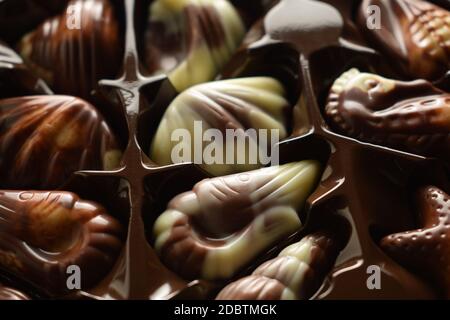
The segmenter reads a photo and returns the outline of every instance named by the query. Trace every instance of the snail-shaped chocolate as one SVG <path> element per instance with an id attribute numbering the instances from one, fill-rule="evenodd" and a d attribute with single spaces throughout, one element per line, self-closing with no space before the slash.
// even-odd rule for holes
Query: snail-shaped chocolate
<path id="1" fill-rule="evenodd" d="M 301 210 L 307 198 L 313 190 L 320 174 L 320 165 L 314 161 L 304 161 L 223 177 L 203 180 L 194 186 L 193 190 L 175 197 L 169 204 L 167 209 L 157 220 L 154 226 L 155 246 L 164 263 L 185 278 L 228 279 L 258 255 L 275 245 L 277 241 L 290 235 L 300 228 L 301 224 L 297 210 Z"/>
<path id="2" fill-rule="evenodd" d="M 173 85 L 180 92 L 196 84 L 213 80 L 230 58 L 244 36 L 245 28 L 235 8 L 226 0 L 156 0 L 151 3 L 149 21 L 146 34 L 146 64 L 151 74 L 164 73 L 168 74 Z"/>
<path id="3" fill-rule="evenodd" d="M 112 169 L 118 166 L 121 157 L 121 153 L 113 134 L 103 118 L 93 106 L 80 99 L 67 96 L 31 96 L 0 100 L 0 185 L 3 187 L 21 189 L 36 188 L 43 189 L 56 188 L 66 181 L 73 172 L 80 170 L 105 170 Z"/>
<path id="4" fill-rule="evenodd" d="M 58 16 L 50 18 L 33 31 L 25 36 L 20 42 L 18 48 L 25 61 L 38 76 L 43 79 L 59 94 L 68 94 L 87 98 L 91 97 L 91 91 L 95 89 L 99 80 L 106 78 L 113 78 L 117 75 L 122 57 L 123 47 L 119 25 L 112 2 L 108 0 L 72 0 L 67 4 L 67 8 Z"/>
<path id="5" fill-rule="evenodd" d="M 430 82 L 423 80 L 418 80 L 410 82 L 403 82 L 384 78 L 374 74 L 360 72 L 356 69 L 351 69 L 336 80 L 330 91 L 325 111 L 332 127 L 340 132 L 362 141 L 386 146 L 401 150 L 426 156 L 437 157 L 450 161 L 450 95 L 433 86 Z"/>
<path id="6" fill-rule="evenodd" d="M 122 247 L 122 240 L 123 230 L 118 221 L 107 214 L 104 208 L 97 204 L 81 200 L 74 194 L 67 192 L 10 191 L 0 191 L 0 268 L 10 272 L 52 295 L 61 294 L 68 291 L 67 282 L 69 266 L 76 266 L 80 268 L 82 289 L 87 289 L 99 282 L 111 270 Z"/>

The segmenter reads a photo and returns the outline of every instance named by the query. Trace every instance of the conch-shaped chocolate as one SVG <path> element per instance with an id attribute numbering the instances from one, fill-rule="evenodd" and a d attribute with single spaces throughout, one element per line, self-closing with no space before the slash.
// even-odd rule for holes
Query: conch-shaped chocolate
<path id="1" fill-rule="evenodd" d="M 68 291 L 67 280 L 69 275 L 75 271 L 68 268 L 75 266 L 80 272 L 82 289 L 90 288 L 102 279 L 111 270 L 122 247 L 122 239 L 123 231 L 119 222 L 107 214 L 104 208 L 95 203 L 81 200 L 74 194 L 66 192 L 6 191 L 0 191 L 0 267 L 31 283 L 50 294 L 60 294 Z"/>
<path id="2" fill-rule="evenodd" d="M 300 242 L 294 244 L 288 247 L 281 252 L 278 257 L 268 261 L 260 266 L 249 276 L 231 283 L 220 292 L 216 299 L 221 300 L 301 300 L 310 298 L 320 286 L 326 274 L 334 264 L 335 260 L 341 249 L 340 242 L 336 239 L 337 237 L 329 232 L 317 232 L 303 238 Z"/>
<path id="3" fill-rule="evenodd" d="M 430 80 L 436 80 L 445 74 L 450 69 L 450 12 L 432 4 L 428 1 L 418 0 L 364 0 L 359 10 L 359 24 L 372 42 L 385 54 L 391 58 L 390 65 L 399 66 L 404 73 L 413 78 L 424 78 Z"/>
<path id="4" fill-rule="evenodd" d="M 236 10 L 227 0 L 156 0 L 151 3 L 149 20 L 145 40 L 146 55 L 145 59 L 147 67 L 151 74 L 163 73 L 168 74 L 171 81 L 175 88 L 180 92 L 193 85 L 213 80 L 230 58 L 244 36 L 245 30 L 243 23 Z"/>
<path id="5" fill-rule="evenodd" d="M 263 163 L 271 156 L 272 140 L 276 143 L 287 136 L 287 116 L 289 109 L 289 102 L 285 99 L 286 94 L 282 84 L 274 78 L 262 77 L 253 77 L 219 81 L 198 85 L 185 91 L 176 98 L 167 109 L 153 140 L 149 157 L 159 165 L 167 165 L 180 162 L 193 162 L 201 165 L 203 169 L 216 176 L 229 174 L 257 169 L 269 163 Z M 236 140 L 232 140 L 231 135 L 235 136 Z M 243 141 L 248 143 L 238 143 Z"/>
<path id="6" fill-rule="evenodd" d="M 167 209 L 157 220 L 154 226 L 155 246 L 164 263 L 183 277 L 190 279 L 199 278 L 211 280 L 220 279 L 229 279 L 260 254 L 272 247 L 280 240 L 290 235 L 302 227 L 297 210 L 301 210 L 307 198 L 313 190 L 319 178 L 321 165 L 314 161 L 304 161 L 223 177 L 203 180 L 194 186 L 193 190 L 175 197 L 169 204 Z"/>
<path id="7" fill-rule="evenodd" d="M 65 183 L 73 172 L 81 170 L 108 170 L 118 167 L 122 153 L 113 134 L 103 118 L 92 105 L 80 99 L 67 96 L 30 96 L 0 100 L 0 185 L 6 188 L 26 189 L 31 188 L 55 188 Z"/>
<path id="8" fill-rule="evenodd" d="M 331 126 L 339 132 L 360 140 L 426 156 L 437 157 L 450 161 L 450 95 L 434 87 L 430 82 L 423 80 L 404 82 L 387 79 L 374 74 L 360 72 L 356 69 L 351 69 L 336 80 L 331 89 L 325 111 Z"/>
<path id="9" fill-rule="evenodd" d="M 13 300 L 30 300 L 30 298 L 25 294 L 15 289 L 9 287 L 3 286 L 0 282 L 0 301 L 8 300 L 12 301 Z"/>
<path id="10" fill-rule="evenodd" d="M 393 234 L 386 237 L 381 240 L 381 247 L 394 259 L 406 267 L 432 282 L 436 287 L 440 289 L 446 298 L 450 299 L 450 196 L 436 187 L 429 186 L 420 189 L 417 195 L 417 204 L 420 220 L 420 229 Z"/>
<path id="11" fill-rule="evenodd" d="M 116 77 L 121 64 L 123 45 L 119 25 L 114 8 L 109 0 L 73 0 L 68 3 L 67 8 L 61 15 L 49 19 L 44 22 L 36 29 L 24 37 L 19 44 L 19 51 L 31 69 L 51 86 L 56 93 L 73 95 L 88 98 L 100 79 Z"/>

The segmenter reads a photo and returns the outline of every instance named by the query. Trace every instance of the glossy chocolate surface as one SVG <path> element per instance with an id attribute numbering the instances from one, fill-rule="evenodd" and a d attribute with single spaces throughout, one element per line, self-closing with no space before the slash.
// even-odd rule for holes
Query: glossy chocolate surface
<path id="1" fill-rule="evenodd" d="M 52 281 L 55 287 L 44 286 L 35 276 L 29 279 L 14 268 L 0 272 L 0 281 L 11 279 L 28 288 L 32 298 L 55 296 L 59 298 L 110 299 L 213 299 L 229 284 L 259 274 L 258 267 L 275 260 L 284 249 L 321 230 L 337 215 L 346 221 L 350 228 L 348 240 L 327 258 L 320 281 L 299 294 L 311 299 L 429 299 L 446 297 L 446 290 L 435 284 L 436 279 L 424 277 L 415 268 L 398 260 L 384 248 L 384 239 L 390 235 L 420 228 L 413 206 L 413 195 L 424 186 L 434 186 L 449 194 L 448 173 L 448 159 L 443 155 L 432 157 L 381 142 L 365 141 L 335 128 L 326 114 L 327 98 L 333 83 L 346 71 L 354 68 L 400 81 L 410 81 L 418 78 L 416 68 L 410 69 L 411 62 L 403 59 L 398 68 L 391 66 L 396 53 L 390 52 L 390 44 L 377 43 L 361 28 L 358 13 L 362 0 L 283 0 L 277 5 L 270 2 L 258 3 L 257 16 L 244 1 L 232 1 L 250 33 L 239 48 L 231 52 L 217 75 L 221 79 L 247 77 L 273 77 L 285 85 L 286 98 L 293 107 L 293 115 L 288 119 L 287 136 L 279 145 L 281 165 L 312 159 L 321 162 L 323 174 L 317 187 L 297 211 L 302 225 L 258 254 L 227 279 L 205 279 L 197 274 L 184 275 L 176 265 L 181 261 L 163 261 L 157 253 L 153 231 L 155 223 L 173 199 L 192 190 L 197 183 L 212 177 L 197 165 L 188 163 L 160 166 L 148 151 L 166 110 L 178 94 L 165 69 L 161 74 L 160 60 L 150 61 L 146 51 L 146 35 L 151 1 L 105 1 L 91 0 L 112 8 L 110 26 L 97 33 L 88 28 L 74 33 L 79 41 L 98 34 L 98 47 L 106 69 L 96 74 L 85 58 L 71 64 L 93 77 L 81 82 L 81 77 L 68 77 L 55 81 L 30 61 L 23 63 L 15 52 L 0 50 L 0 90 L 5 84 L 4 70 L 16 76 L 23 70 L 33 74 L 32 83 L 45 80 L 57 95 L 68 89 L 74 95 L 85 96 L 101 114 L 118 140 L 126 142 L 118 168 L 84 168 L 62 179 L 61 191 L 54 191 L 69 202 L 92 201 L 104 206 L 108 216 L 122 226 L 123 246 L 112 246 L 115 258 L 81 290 L 73 292 L 62 291 L 57 281 Z M 60 23 L 64 10 L 50 14 L 40 14 L 32 24 L 20 23 L 14 39 L 0 37 L 11 48 L 17 48 L 17 41 L 30 34 L 24 44 L 43 39 L 43 28 L 37 26 L 48 18 Z M 433 59 L 429 65 L 417 68 L 433 81 L 446 73 L 443 60 Z M 445 96 L 450 85 L 445 77 L 433 84 L 415 83 L 414 88 L 429 88 L 428 94 Z M 374 265 L 381 267 L 382 290 L 370 290 L 367 286 L 368 268 Z M 54 248 L 33 238 L 20 238 L 16 231 L 10 231 L 6 222 L 6 244 L 27 241 L 38 247 Z M 45 60 L 49 56 L 38 54 L 37 64 L 46 69 L 56 68 L 56 77 L 64 75 L 67 59 L 50 65 Z M 17 96 L 51 93 L 42 88 L 31 86 L 19 77 Z M 206 235 L 217 234 L 217 221 L 212 218 L 213 224 L 192 224 Z M 56 48 L 65 48 L 58 38 L 68 36 L 67 32 L 56 33 L 58 37 L 45 37 Z M 3 191 L 3 198 L 14 202 L 25 191 Z M 167 43 L 171 55 L 184 58 L 185 52 Z M 421 98 L 420 93 L 405 88 L 405 96 Z M 100 96 L 110 102 L 112 108 L 97 102 Z M 280 292 L 274 289 L 267 297 L 280 298 Z M 226 231 L 231 234 L 238 227 L 231 222 Z M 4 183 L 2 189 L 15 189 L 13 183 Z M 339 226 L 335 234 L 343 234 L 349 230 Z M 118 62 L 122 56 L 120 49 L 121 41 L 124 45 L 123 63 Z M 10 121 L 0 122 L 1 131 L 8 126 Z M 34 197 L 45 198 L 44 193 L 35 191 Z M 4 98 L 12 91 L 8 89 L 0 91 Z M 276 5 L 268 15 L 263 14 L 271 5 Z M 16 262 L 9 254 L 3 260 Z M 66 51 L 78 55 L 83 58 L 81 51 Z M 378 106 L 364 106 L 374 112 Z M 434 1 L 444 7 L 446 1 Z M 0 7 L 0 16 L 8 14 Z M 279 290 L 279 282 L 270 282 Z M 58 97 L 49 95 L 47 102 Z M 401 102 L 399 96 L 389 98 Z M 149 69 L 152 62 L 159 66 Z M 39 161 L 38 166 L 50 166 Z"/>

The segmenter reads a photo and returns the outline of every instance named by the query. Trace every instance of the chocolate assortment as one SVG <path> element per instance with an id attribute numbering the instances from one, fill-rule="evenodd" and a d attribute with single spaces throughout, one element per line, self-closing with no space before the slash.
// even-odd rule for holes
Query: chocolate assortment
<path id="1" fill-rule="evenodd" d="M 59 1 L 5 0 L 0 2 L 0 300 L 56 299 L 215 299 L 219 300 L 442 299 L 449 298 L 449 159 L 449 48 L 450 4 L 443 0 L 140 0 L 75 0 Z M 174 134 L 184 133 L 195 140 L 197 126 L 223 136 L 232 129 L 245 140 L 244 132 L 270 132 L 265 136 L 254 137 L 255 146 L 230 146 L 211 134 L 199 144 L 192 140 L 174 141 Z M 370 270 L 378 270 L 379 288 L 369 286 Z M 197 153 L 213 155 L 220 163 L 197 159 Z M 261 160 L 278 153 L 278 163 Z M 68 286 L 72 276 L 79 280 L 79 286 Z M 256 153 L 256 164 L 248 161 Z"/>

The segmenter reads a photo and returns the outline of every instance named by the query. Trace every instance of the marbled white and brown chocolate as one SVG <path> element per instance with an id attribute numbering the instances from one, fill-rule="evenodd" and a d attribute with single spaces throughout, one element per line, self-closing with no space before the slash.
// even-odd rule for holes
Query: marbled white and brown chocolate
<path id="1" fill-rule="evenodd" d="M 149 18 L 145 39 L 145 59 L 148 70 L 151 74 L 166 73 L 175 87 L 180 92 L 196 84 L 213 80 L 230 58 L 244 36 L 245 29 L 240 17 L 236 10 L 228 0 L 156 0 L 151 3 Z"/>
<path id="2" fill-rule="evenodd" d="M 181 93 L 168 107 L 153 139 L 150 151 L 150 158 L 159 165 L 167 165 L 187 159 L 185 162 L 195 162 L 212 175 L 218 176 L 257 169 L 264 165 L 263 160 L 271 155 L 272 139 L 279 141 L 287 137 L 288 116 L 290 108 L 283 85 L 277 79 L 266 77 L 251 77 L 211 82 L 195 86 Z M 208 129 L 218 129 L 217 135 L 204 139 Z M 229 138 L 231 134 L 236 136 L 235 144 L 231 148 L 233 141 Z M 174 154 L 180 154 L 180 160 L 174 159 Z M 246 139 L 253 143 L 239 144 Z M 200 141 L 200 148 L 196 148 L 197 141 Z M 196 162 L 199 153 L 202 159 Z M 183 129 L 187 135 L 181 135 Z M 180 131 L 180 136 L 173 136 Z M 259 129 L 265 130 L 260 133 Z"/>
<path id="3" fill-rule="evenodd" d="M 256 257 L 272 247 L 280 240 L 297 231 L 302 226 L 298 213 L 303 207 L 307 198 L 313 191 L 320 175 L 320 165 L 314 161 L 303 161 L 234 175 L 203 180 L 194 186 L 193 190 L 175 197 L 169 204 L 167 209 L 157 220 L 154 226 L 155 246 L 163 262 L 173 270 L 185 278 L 190 279 L 198 278 L 212 280 L 229 279 Z"/>

